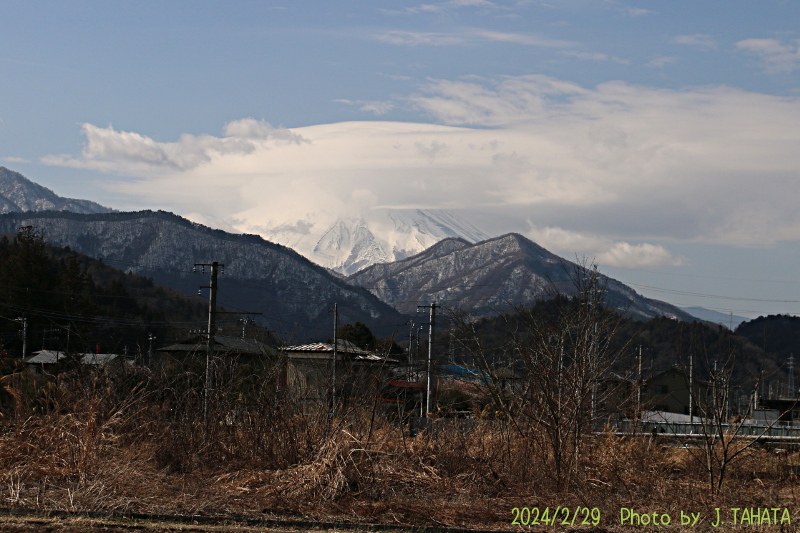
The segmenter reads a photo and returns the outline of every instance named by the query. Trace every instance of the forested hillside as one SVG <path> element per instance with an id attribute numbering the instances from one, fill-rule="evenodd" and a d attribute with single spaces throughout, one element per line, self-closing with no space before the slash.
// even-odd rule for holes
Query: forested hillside
<path id="1" fill-rule="evenodd" d="M 16 235 L 6 235 L 0 238 L 0 335 L 3 353 L 13 359 L 21 357 L 24 331 L 23 318 L 27 323 L 27 353 L 42 349 L 57 349 L 78 352 L 94 351 L 99 344 L 103 351 L 121 353 L 127 350 L 131 356 L 148 348 L 149 336 L 153 335 L 162 341 L 183 336 L 192 328 L 202 328 L 207 320 L 207 303 L 200 299 L 186 297 L 170 289 L 154 284 L 152 279 L 135 274 L 127 274 L 69 249 L 49 246 L 37 227 L 22 227 Z"/>
<path id="2" fill-rule="evenodd" d="M 641 348 L 643 375 L 649 375 L 676 367 L 688 369 L 691 355 L 694 359 L 695 370 L 700 377 L 716 366 L 727 364 L 733 365 L 735 381 L 742 384 L 752 384 L 758 379 L 764 382 L 785 380 L 785 362 L 772 352 L 765 353 L 761 347 L 746 337 L 732 332 L 725 328 L 701 321 L 689 322 L 660 317 L 644 321 L 619 316 L 619 326 L 608 340 L 618 349 L 619 356 L 612 367 L 615 372 L 626 376 L 638 371 L 638 361 Z M 524 313 L 512 312 L 496 317 L 469 321 L 470 333 L 480 340 L 481 348 L 491 362 L 498 365 L 513 363 L 514 344 L 525 338 L 531 325 L 522 317 L 529 314 L 528 321 L 544 322 L 556 315 L 570 309 L 577 315 L 579 302 L 563 297 L 538 302 L 530 308 L 519 308 Z M 464 318 L 457 315 L 441 318 L 436 347 L 439 353 L 453 353 L 456 359 L 461 355 L 463 363 L 470 364 L 469 355 L 460 351 L 452 336 L 458 334 L 458 322 L 464 323 Z"/>

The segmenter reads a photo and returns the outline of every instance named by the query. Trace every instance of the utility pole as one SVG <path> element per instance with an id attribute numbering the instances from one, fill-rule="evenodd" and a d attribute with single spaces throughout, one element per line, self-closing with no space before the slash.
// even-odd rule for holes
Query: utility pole
<path id="1" fill-rule="evenodd" d="M 420 308 L 430 308 L 429 337 L 428 353 L 427 372 L 427 388 L 426 409 L 429 416 L 433 416 L 433 383 L 432 379 L 433 369 L 433 346 L 435 322 L 435 313 L 437 305 L 436 302 L 432 302 L 429 306 L 418 306 L 418 312 Z"/>
<path id="2" fill-rule="evenodd" d="M 148 336 L 149 343 L 148 356 L 146 366 L 150 365 L 152 360 L 153 342 L 156 338 L 152 333 L 149 333 Z"/>
<path id="3" fill-rule="evenodd" d="M 196 272 L 198 266 L 201 267 L 201 272 L 205 272 L 205 266 L 210 266 L 210 286 L 201 286 L 201 288 L 210 288 L 209 305 L 209 312 L 207 342 L 207 348 L 204 390 L 204 416 L 207 418 L 210 364 L 216 327 L 216 302 L 217 290 L 218 268 L 224 273 L 224 265 L 214 261 L 211 263 L 195 263 L 193 271 Z"/>
<path id="4" fill-rule="evenodd" d="M 331 412 L 333 416 L 335 414 L 336 404 L 336 375 L 338 352 L 338 304 L 334 302 L 333 314 L 334 312 L 334 326 L 333 349 L 332 374 L 332 392 L 331 397 L 332 399 Z"/>
<path id="5" fill-rule="evenodd" d="M 413 364 L 413 355 L 412 351 L 413 347 L 413 336 L 415 323 L 413 321 L 409 321 L 410 328 L 409 339 L 408 357 L 409 373 Z"/>
<path id="6" fill-rule="evenodd" d="M 636 420 L 639 421 L 641 420 L 641 404 L 642 382 L 642 346 L 640 343 L 638 353 L 638 371 L 637 394 L 637 405 Z"/>
<path id="7" fill-rule="evenodd" d="M 246 339 L 246 328 L 247 324 L 251 322 L 252 319 L 248 318 L 250 317 L 245 317 L 238 320 L 242 323 L 242 339 Z"/>
<path id="8" fill-rule="evenodd" d="M 21 322 L 23 326 L 23 340 L 22 357 L 23 361 L 26 358 L 27 354 L 27 319 L 24 315 L 16 319 L 16 321 Z"/>
<path id="9" fill-rule="evenodd" d="M 694 417 L 693 404 L 694 400 L 693 396 L 694 392 L 693 381 L 693 353 L 690 353 L 689 384 L 689 404 L 690 426 L 690 433 L 693 434 L 694 432 L 694 426 L 693 415 Z"/>

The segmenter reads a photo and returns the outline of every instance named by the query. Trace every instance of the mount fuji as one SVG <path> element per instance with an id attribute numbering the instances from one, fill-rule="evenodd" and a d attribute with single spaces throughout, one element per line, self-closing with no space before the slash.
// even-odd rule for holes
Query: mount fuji
<path id="1" fill-rule="evenodd" d="M 491 237 L 465 219 L 451 211 L 427 209 L 398 209 L 378 208 L 365 211 L 359 216 L 338 218 L 332 221 L 322 222 L 318 216 L 308 215 L 297 222 L 248 229 L 257 232 L 265 239 L 291 248 L 312 261 L 341 275 L 348 276 L 374 264 L 389 263 L 415 255 L 448 238 L 464 239 L 470 242 L 480 242 Z"/>

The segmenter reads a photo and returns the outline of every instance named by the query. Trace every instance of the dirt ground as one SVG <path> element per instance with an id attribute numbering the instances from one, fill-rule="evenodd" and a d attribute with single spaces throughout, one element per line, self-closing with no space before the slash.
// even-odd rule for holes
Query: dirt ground
<path id="1" fill-rule="evenodd" d="M 0 521 L 0 532 L 23 533 L 149 533 L 173 532 L 190 533 L 304 533 L 309 530 L 318 533 L 336 533 L 332 530 L 319 529 L 311 530 L 291 529 L 283 528 L 279 529 L 259 526 L 235 524 L 217 525 L 211 525 L 119 519 L 99 519 L 80 517 L 7 516 L 1 516 Z M 360 533 L 355 530 L 348 530 L 348 533 Z"/>

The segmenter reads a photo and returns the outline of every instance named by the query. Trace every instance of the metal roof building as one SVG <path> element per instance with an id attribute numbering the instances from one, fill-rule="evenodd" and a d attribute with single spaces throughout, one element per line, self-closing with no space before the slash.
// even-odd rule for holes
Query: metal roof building
<path id="1" fill-rule="evenodd" d="M 32 371 L 36 372 L 41 369 L 42 370 L 46 367 L 51 367 L 56 365 L 61 361 L 67 360 L 68 355 L 66 352 L 54 350 L 42 350 L 35 353 L 24 361 Z M 75 356 L 80 358 L 80 363 L 84 365 L 97 366 L 105 365 L 118 359 L 122 360 L 121 354 L 107 353 L 85 353 L 83 354 L 75 354 Z"/>

